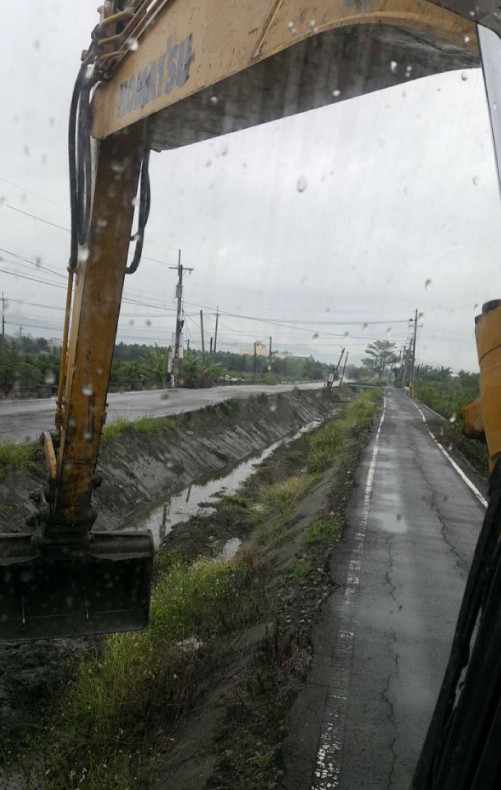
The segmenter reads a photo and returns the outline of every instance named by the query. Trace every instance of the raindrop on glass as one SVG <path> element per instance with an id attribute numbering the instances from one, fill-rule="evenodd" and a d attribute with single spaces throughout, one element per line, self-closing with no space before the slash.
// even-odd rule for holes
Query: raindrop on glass
<path id="1" fill-rule="evenodd" d="M 335 98 L 339 97 L 341 93 L 341 90 L 339 89 L 335 89 L 332 94 Z"/>
<path id="2" fill-rule="evenodd" d="M 390 63 L 390 71 L 393 73 L 395 73 L 398 65 L 396 61 L 392 60 Z"/>
<path id="3" fill-rule="evenodd" d="M 85 262 L 88 260 L 89 256 L 89 249 L 86 247 L 84 247 L 79 249 L 78 256 L 78 261 L 81 262 Z"/>
<path id="4" fill-rule="evenodd" d="M 475 186 L 478 185 L 479 181 L 479 177 L 476 175 L 475 175 L 472 180 L 472 182 Z"/>
<path id="5" fill-rule="evenodd" d="M 218 97 L 214 95 L 210 97 L 210 103 L 213 105 L 217 105 L 218 101 Z"/>
<path id="6" fill-rule="evenodd" d="M 93 389 L 91 385 L 89 384 L 85 385 L 84 385 L 82 389 L 82 393 L 87 396 L 91 396 L 93 393 Z"/>
<path id="7" fill-rule="evenodd" d="M 302 193 L 306 191 L 307 187 L 307 181 L 305 177 L 304 176 L 300 176 L 297 181 L 296 187 L 298 192 Z"/>
<path id="8" fill-rule="evenodd" d="M 468 74 L 466 72 L 462 72 L 461 74 L 461 78 L 463 81 L 467 81 L 468 79 Z"/>
<path id="9" fill-rule="evenodd" d="M 464 43 L 467 44 L 470 42 L 470 37 L 467 35 L 465 35 L 464 38 Z"/>
<path id="10" fill-rule="evenodd" d="M 452 423 L 454 423 L 456 421 L 457 417 L 456 413 L 455 413 L 449 418 L 449 422 Z"/>
<path id="11" fill-rule="evenodd" d="M 126 45 L 129 51 L 135 51 L 139 48 L 139 44 L 136 38 L 132 37 L 131 37 L 126 41 Z"/>
<path id="12" fill-rule="evenodd" d="M 432 282 L 431 278 L 427 278 L 425 281 L 425 290 L 428 290 L 430 287 L 432 283 Z"/>

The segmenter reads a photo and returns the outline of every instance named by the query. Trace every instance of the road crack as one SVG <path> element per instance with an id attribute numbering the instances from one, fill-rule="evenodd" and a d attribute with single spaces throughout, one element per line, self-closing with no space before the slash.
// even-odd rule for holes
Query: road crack
<path id="1" fill-rule="evenodd" d="M 399 669 L 399 654 L 395 647 L 397 640 L 397 633 L 392 631 L 387 645 L 389 650 L 394 653 L 393 657 L 395 668 L 386 679 L 385 685 L 380 695 L 381 699 L 387 707 L 387 717 L 393 732 L 393 736 L 389 745 L 389 749 L 391 756 L 391 765 L 388 773 L 387 788 L 389 790 L 392 788 L 397 756 L 396 748 L 397 732 L 394 705 L 390 697 L 390 688 L 392 679 L 398 675 Z"/>
<path id="2" fill-rule="evenodd" d="M 392 543 L 392 539 L 391 537 L 387 539 L 388 558 L 389 560 L 389 565 L 385 573 L 385 581 L 389 588 L 390 595 L 396 604 L 398 605 L 397 599 L 395 595 L 396 587 L 392 580 L 393 566 Z"/>
<path id="3" fill-rule="evenodd" d="M 456 568 L 463 572 L 468 572 L 468 564 L 465 560 L 459 553 L 456 548 L 447 535 L 447 526 L 441 513 L 436 493 L 428 479 L 425 473 L 424 467 L 419 463 L 416 457 L 413 458 L 414 462 L 420 473 L 430 493 L 430 505 L 438 520 L 440 525 L 442 537 L 449 551 L 453 554 L 455 562 Z"/>

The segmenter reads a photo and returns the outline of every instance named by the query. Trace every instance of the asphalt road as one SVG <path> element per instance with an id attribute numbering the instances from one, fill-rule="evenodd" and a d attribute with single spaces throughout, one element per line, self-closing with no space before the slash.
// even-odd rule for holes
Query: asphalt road
<path id="1" fill-rule="evenodd" d="M 315 654 L 307 688 L 296 704 L 295 717 L 301 725 L 293 751 L 297 754 L 286 784 L 287 790 L 336 788 L 340 790 L 408 790 L 440 689 L 470 563 L 485 511 L 483 506 L 434 442 L 419 411 L 406 395 L 396 390 L 387 390 L 384 422 L 362 459 L 357 488 L 350 506 L 348 527 L 344 538 L 337 546 L 331 562 L 332 575 L 339 586 L 329 600 L 314 635 Z"/>
<path id="2" fill-rule="evenodd" d="M 134 420 L 144 416 L 166 416 L 199 409 L 232 398 L 244 399 L 260 393 L 274 394 L 292 390 L 295 385 L 258 385 L 234 385 L 195 390 L 178 389 L 174 390 L 151 390 L 139 392 L 115 393 L 109 395 L 107 421 L 111 422 L 119 417 Z M 37 438 L 43 430 L 52 430 L 54 424 L 55 398 L 47 399 L 13 400 L 0 400 L 0 441 L 29 441 Z M 323 387 L 322 383 L 300 384 L 299 389 L 313 389 Z"/>

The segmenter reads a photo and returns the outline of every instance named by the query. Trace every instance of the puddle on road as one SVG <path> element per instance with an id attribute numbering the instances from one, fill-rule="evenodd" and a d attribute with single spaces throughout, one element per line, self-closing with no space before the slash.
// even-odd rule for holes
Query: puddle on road
<path id="1" fill-rule="evenodd" d="M 231 495 L 237 492 L 239 488 L 254 471 L 256 467 L 278 448 L 289 444 L 322 424 L 324 420 L 314 420 L 303 427 L 293 435 L 275 442 L 259 453 L 254 453 L 235 465 L 224 468 L 217 473 L 201 477 L 194 483 L 153 510 L 144 518 L 136 522 L 135 529 L 150 529 L 153 535 L 156 549 L 173 527 L 186 522 L 195 515 L 209 515 L 215 511 L 215 507 L 211 507 L 209 500 L 224 495 Z"/>

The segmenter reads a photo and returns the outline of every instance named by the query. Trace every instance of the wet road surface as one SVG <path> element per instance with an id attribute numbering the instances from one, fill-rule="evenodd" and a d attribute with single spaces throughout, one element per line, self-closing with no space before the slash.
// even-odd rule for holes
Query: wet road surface
<path id="1" fill-rule="evenodd" d="M 300 695 L 293 712 L 297 732 L 288 747 L 291 757 L 285 783 L 286 790 L 339 788 L 343 790 L 380 789 L 408 790 L 441 684 L 470 563 L 486 509 L 435 444 L 416 406 L 401 391 L 387 390 L 384 420 L 362 459 L 358 486 L 349 511 L 349 526 L 332 559 L 332 574 L 339 587 L 329 600 L 314 634 L 315 657 L 305 692 Z"/>
<path id="2" fill-rule="evenodd" d="M 145 416 L 169 416 L 185 411 L 192 411 L 233 398 L 245 398 L 262 393 L 270 394 L 291 391 L 295 385 L 258 385 L 233 385 L 194 390 L 179 389 L 173 390 L 150 390 L 146 391 L 108 394 L 108 423 L 120 417 L 132 420 Z M 43 430 L 51 430 L 54 424 L 55 398 L 26 400 L 0 400 L 0 441 L 23 441 L 36 439 Z M 299 384 L 300 389 L 322 388 L 323 383 Z"/>

